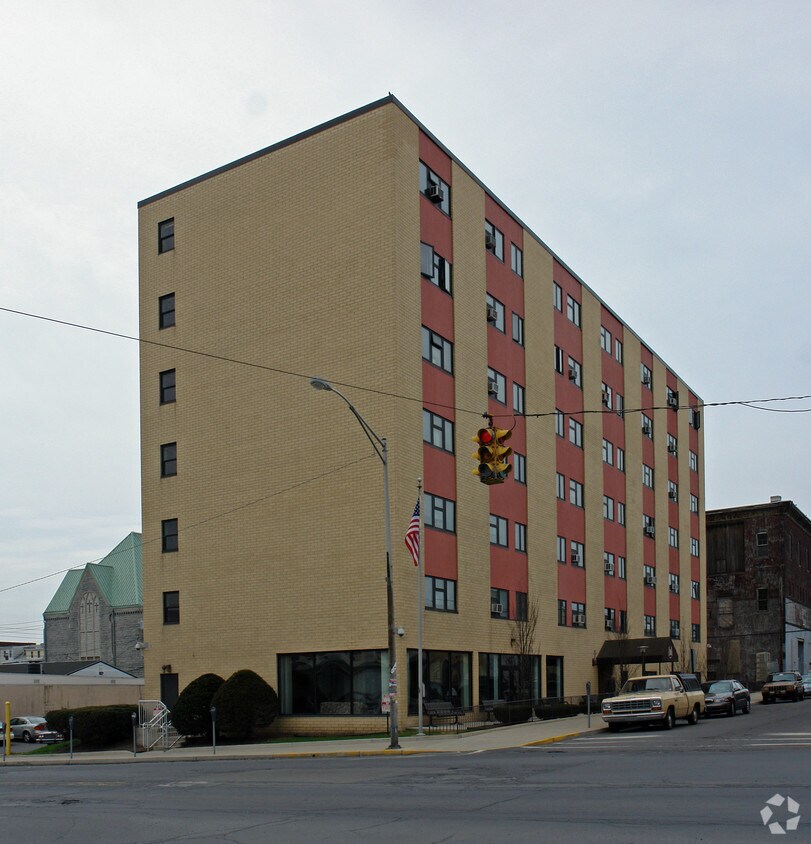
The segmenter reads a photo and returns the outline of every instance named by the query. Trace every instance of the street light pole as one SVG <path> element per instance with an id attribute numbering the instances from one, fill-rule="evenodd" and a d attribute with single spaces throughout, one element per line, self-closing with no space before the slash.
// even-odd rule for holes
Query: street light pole
<path id="1" fill-rule="evenodd" d="M 390 709 L 390 742 L 389 749 L 399 749 L 398 698 L 395 615 L 393 589 L 391 527 L 387 440 L 378 436 L 349 400 L 326 380 L 314 377 L 310 379 L 310 384 L 314 389 L 333 392 L 343 400 L 357 420 L 373 447 L 383 466 L 386 545 L 387 620 L 388 624 L 389 679 Z"/>
<path id="2" fill-rule="evenodd" d="M 644 645 L 639 647 L 641 654 L 641 672 L 643 677 L 645 676 L 646 668 L 646 653 L 649 647 Z"/>

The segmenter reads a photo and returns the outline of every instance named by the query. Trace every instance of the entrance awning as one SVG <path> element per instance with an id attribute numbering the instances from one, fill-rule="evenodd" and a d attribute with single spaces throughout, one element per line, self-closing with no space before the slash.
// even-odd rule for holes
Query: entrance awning
<path id="1" fill-rule="evenodd" d="M 642 664 L 644 655 L 644 660 L 646 664 L 678 661 L 679 657 L 672 641 L 669 637 L 646 637 L 637 639 L 614 639 L 605 641 L 596 659 L 597 665 L 621 665 Z"/>

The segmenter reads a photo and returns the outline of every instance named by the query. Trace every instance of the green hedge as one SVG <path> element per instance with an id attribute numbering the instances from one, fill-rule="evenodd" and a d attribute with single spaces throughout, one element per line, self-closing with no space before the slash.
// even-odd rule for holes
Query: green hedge
<path id="1" fill-rule="evenodd" d="M 569 703 L 562 701 L 557 701 L 549 703 L 541 703 L 535 706 L 535 714 L 540 719 L 547 720 L 565 717 L 580 714 L 580 706 L 577 704 Z"/>
<path id="2" fill-rule="evenodd" d="M 46 713 L 46 719 L 52 728 L 62 733 L 67 740 L 70 734 L 69 717 L 74 716 L 73 737 L 86 747 L 104 747 L 132 738 L 132 713 L 137 714 L 137 706 L 115 705 L 112 706 L 101 706 L 54 710 Z"/>
<path id="3" fill-rule="evenodd" d="M 218 690 L 210 703 L 217 709 L 217 731 L 236 738 L 251 738 L 256 730 L 269 726 L 279 712 L 279 700 L 275 691 L 262 677 L 250 670 L 236 671 Z"/>
<path id="4" fill-rule="evenodd" d="M 180 735 L 192 737 L 205 736 L 211 739 L 212 727 L 210 709 L 214 696 L 224 682 L 223 678 L 213 673 L 209 673 L 201 676 L 191 682 L 181 693 L 171 711 L 171 722 Z"/>
<path id="5" fill-rule="evenodd" d="M 532 714 L 532 706 L 528 703 L 505 703 L 494 706 L 493 713 L 495 718 L 501 723 L 506 724 L 522 723 L 528 721 Z"/>

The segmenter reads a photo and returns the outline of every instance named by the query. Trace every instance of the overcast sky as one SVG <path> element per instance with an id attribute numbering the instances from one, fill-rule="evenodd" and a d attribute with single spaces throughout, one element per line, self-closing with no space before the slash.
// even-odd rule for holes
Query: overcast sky
<path id="1" fill-rule="evenodd" d="M 811 5 L 807 2 L 642 2 L 437 2 L 228 0 L 224 2 L 3 0 L 0 17 L 0 307 L 137 335 L 137 201 L 392 92 L 709 403 L 811 394 L 809 308 Z M 0 639 L 42 639 L 41 615 L 62 577 L 11 587 L 105 556 L 129 531 L 140 530 L 137 343 L 0 311 L 0 589 Z M 811 516 L 811 414 L 771 411 L 811 408 L 810 400 L 705 410 L 707 509 L 757 503 L 782 494 Z"/>

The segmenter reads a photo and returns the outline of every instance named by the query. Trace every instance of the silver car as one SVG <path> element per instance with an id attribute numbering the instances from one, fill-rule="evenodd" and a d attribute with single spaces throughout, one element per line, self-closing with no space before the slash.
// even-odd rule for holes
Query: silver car
<path id="1" fill-rule="evenodd" d="M 802 679 L 804 694 L 811 695 L 811 673 L 807 674 L 803 674 Z"/>
<path id="2" fill-rule="evenodd" d="M 45 718 L 37 716 L 18 716 L 10 719 L 9 723 L 13 740 L 21 740 L 27 743 L 39 742 L 46 743 L 62 741 L 62 735 L 49 727 Z"/>

